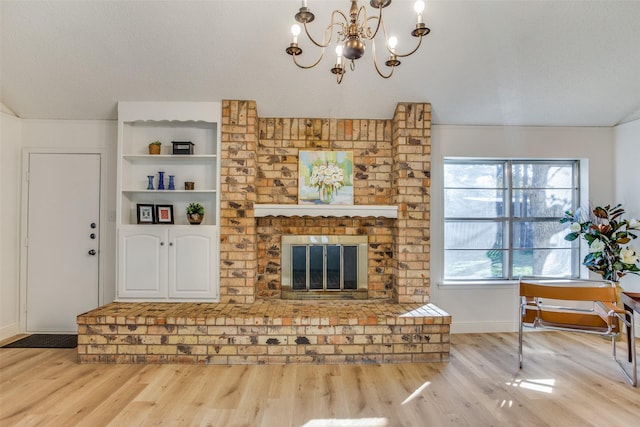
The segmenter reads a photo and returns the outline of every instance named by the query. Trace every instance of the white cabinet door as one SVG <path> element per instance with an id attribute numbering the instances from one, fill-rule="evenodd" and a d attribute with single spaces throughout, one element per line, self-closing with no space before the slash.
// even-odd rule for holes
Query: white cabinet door
<path id="1" fill-rule="evenodd" d="M 119 235 L 118 268 L 118 298 L 166 298 L 167 290 L 167 255 L 168 235 L 167 230 L 163 228 L 156 228 L 152 225 L 120 229 Z"/>
<path id="2" fill-rule="evenodd" d="M 185 228 L 172 228 L 169 232 L 169 246 L 168 275 L 169 297 L 173 299 L 189 299 L 212 298 L 217 297 L 216 275 L 218 271 L 217 238 L 217 228 L 202 226 L 190 226 Z"/>
<path id="3" fill-rule="evenodd" d="M 118 283 L 118 298 L 125 300 L 129 299 L 153 301 L 183 301 L 203 299 L 216 299 L 218 295 L 219 254 L 217 250 L 218 244 L 218 228 L 213 226 L 178 226 L 164 227 L 156 225 L 124 226 L 119 230 Z"/>

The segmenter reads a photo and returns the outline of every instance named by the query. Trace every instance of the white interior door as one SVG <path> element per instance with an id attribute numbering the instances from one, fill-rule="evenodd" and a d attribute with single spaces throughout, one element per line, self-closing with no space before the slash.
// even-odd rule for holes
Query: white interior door
<path id="1" fill-rule="evenodd" d="M 27 263 L 26 294 L 26 332 L 77 332 L 76 316 L 98 306 L 99 298 L 99 246 L 100 176 L 101 158 L 98 154 L 38 153 L 30 153 L 28 165 Z"/>

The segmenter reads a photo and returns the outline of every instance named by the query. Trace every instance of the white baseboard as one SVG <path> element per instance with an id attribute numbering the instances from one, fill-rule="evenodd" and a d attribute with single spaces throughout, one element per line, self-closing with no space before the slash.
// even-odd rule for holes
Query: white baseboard
<path id="1" fill-rule="evenodd" d="M 517 322 L 457 322 L 453 321 L 451 325 L 451 334 L 474 333 L 487 333 L 510 332 L 515 332 L 518 330 L 518 326 Z"/>
<path id="2" fill-rule="evenodd" d="M 4 340 L 13 336 L 17 335 L 21 333 L 18 323 L 14 323 L 0 328 L 0 340 Z"/>
<path id="3" fill-rule="evenodd" d="M 518 326 L 517 322 L 454 322 L 451 325 L 451 334 L 476 333 L 488 333 L 511 332 L 518 332 Z M 634 333 L 636 337 L 640 338 L 640 316 L 636 312 L 635 317 L 635 322 Z"/>

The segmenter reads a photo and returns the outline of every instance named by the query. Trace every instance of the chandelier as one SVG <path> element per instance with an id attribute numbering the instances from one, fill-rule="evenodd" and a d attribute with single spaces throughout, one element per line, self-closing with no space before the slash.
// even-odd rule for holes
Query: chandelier
<path id="1" fill-rule="evenodd" d="M 307 24 L 311 23 L 316 18 L 308 7 L 307 0 L 302 0 L 302 5 L 294 19 L 304 27 L 304 31 L 311 43 L 321 49 L 320 55 L 316 61 L 308 65 L 301 64 L 297 59 L 304 52 L 298 45 L 298 37 L 302 31 L 300 25 L 294 24 L 291 28 L 293 39 L 285 51 L 290 55 L 297 66 L 304 69 L 309 69 L 318 65 L 323 58 L 325 49 L 335 43 L 336 62 L 330 70 L 336 77 L 337 83 L 340 84 L 346 72 L 346 62 L 351 70 L 355 71 L 355 61 L 364 55 L 366 47 L 366 41 L 371 41 L 373 64 L 378 74 L 385 79 L 391 77 L 395 68 L 402 64 L 398 58 L 408 57 L 417 51 L 421 44 L 423 36 L 429 34 L 430 29 L 426 27 L 423 21 L 424 1 L 420 0 L 416 1 L 414 9 L 417 14 L 417 23 L 411 32 L 412 36 L 418 38 L 417 46 L 412 50 L 406 53 L 397 53 L 396 48 L 398 41 L 396 37 L 389 37 L 383 18 L 383 9 L 391 4 L 391 0 L 370 0 L 370 5 L 375 9 L 379 9 L 375 16 L 368 16 L 365 6 L 358 6 L 358 0 L 350 0 L 351 4 L 348 15 L 338 10 L 332 11 L 330 22 L 324 30 L 321 41 L 314 39 L 309 32 Z M 384 35 L 385 47 L 389 55 L 384 64 L 389 67 L 387 75 L 381 70 L 376 59 L 375 46 L 375 38 L 380 32 Z"/>

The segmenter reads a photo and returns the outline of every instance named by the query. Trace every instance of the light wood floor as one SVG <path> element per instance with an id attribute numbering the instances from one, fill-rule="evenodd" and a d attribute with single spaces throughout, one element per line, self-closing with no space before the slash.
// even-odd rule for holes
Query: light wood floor
<path id="1" fill-rule="evenodd" d="M 222 366 L 142 365 L 80 365 L 75 363 L 75 350 L 0 349 L 0 425 L 101 426 L 189 426 L 193 425 L 302 427 L 388 426 L 640 426 L 640 388 L 633 388 L 627 383 L 615 362 L 611 359 L 609 341 L 588 335 L 553 332 L 536 332 L 526 334 L 525 365 L 521 371 L 517 366 L 517 334 L 480 334 L 452 335 L 451 362 L 434 364 L 354 365 Z"/>

